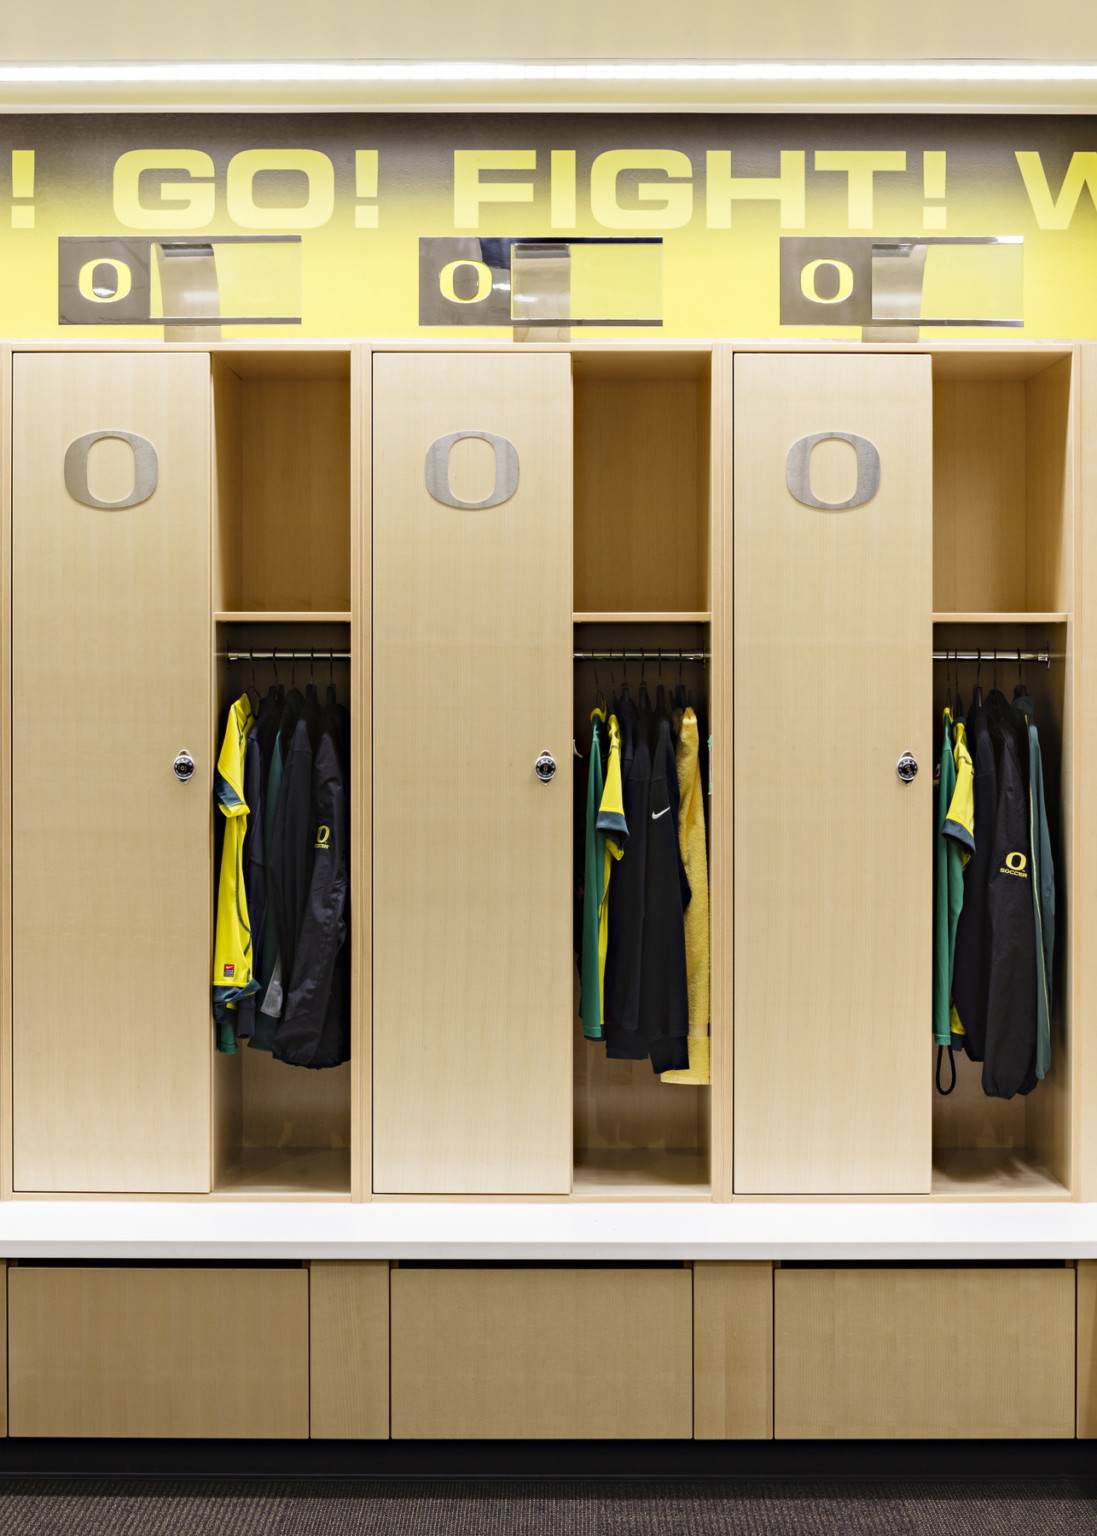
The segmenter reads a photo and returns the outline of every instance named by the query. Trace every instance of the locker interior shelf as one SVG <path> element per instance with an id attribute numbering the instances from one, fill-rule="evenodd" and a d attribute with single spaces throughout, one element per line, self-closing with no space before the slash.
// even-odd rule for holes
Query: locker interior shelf
<path id="1" fill-rule="evenodd" d="M 261 1198 L 290 1199 L 296 1197 L 315 1199 L 350 1199 L 350 1148 L 260 1147 L 241 1149 L 224 1171 L 213 1193 L 218 1196 L 252 1199 Z"/>
<path id="2" fill-rule="evenodd" d="M 933 623 L 979 624 L 1056 623 L 1064 623 L 1068 621 L 1069 615 L 1065 612 L 961 612 L 957 613 L 935 612 L 933 616 Z"/>
<path id="3" fill-rule="evenodd" d="M 707 1152 L 695 1149 L 676 1150 L 576 1148 L 573 1177 L 573 1197 L 578 1199 L 631 1200 L 687 1199 L 711 1200 L 711 1187 Z"/>
<path id="4" fill-rule="evenodd" d="M 268 623 L 272 622 L 307 623 L 351 623 L 351 613 L 347 611 L 267 611 L 257 610 L 243 611 L 221 610 L 214 614 L 216 622 Z"/>
<path id="5" fill-rule="evenodd" d="M 573 623 L 708 623 L 712 617 L 710 611 L 642 612 L 573 612 Z"/>
<path id="6" fill-rule="evenodd" d="M 932 1196 L 937 1199 L 1071 1200 L 1070 1192 L 1041 1161 L 1038 1153 L 1022 1148 L 938 1148 L 933 1155 Z"/>

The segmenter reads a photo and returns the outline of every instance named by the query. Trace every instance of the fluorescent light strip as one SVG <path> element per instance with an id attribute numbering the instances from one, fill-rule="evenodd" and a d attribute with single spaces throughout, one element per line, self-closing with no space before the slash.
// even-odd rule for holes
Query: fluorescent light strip
<path id="1" fill-rule="evenodd" d="M 214 62 L 107 64 L 0 64 L 0 84 L 17 85 L 324 83 L 398 84 L 403 83 L 579 82 L 816 83 L 945 84 L 955 82 L 1000 84 L 1097 83 L 1097 63 L 922 62 L 900 63 L 866 62 L 804 63 L 774 62 L 609 61 L 544 63 L 435 61 L 431 62 Z"/>

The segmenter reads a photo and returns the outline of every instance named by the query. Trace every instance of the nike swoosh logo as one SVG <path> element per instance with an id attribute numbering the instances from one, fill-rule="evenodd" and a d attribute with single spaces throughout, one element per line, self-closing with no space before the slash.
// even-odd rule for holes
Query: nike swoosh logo
<path id="1" fill-rule="evenodd" d="M 651 820 L 659 819 L 660 817 L 669 813 L 670 808 L 669 806 L 657 813 L 651 813 Z"/>

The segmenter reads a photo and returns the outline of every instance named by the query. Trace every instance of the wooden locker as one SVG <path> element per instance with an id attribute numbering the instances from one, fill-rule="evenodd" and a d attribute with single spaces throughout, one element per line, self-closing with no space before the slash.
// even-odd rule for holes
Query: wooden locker
<path id="1" fill-rule="evenodd" d="M 930 1077 L 926 1069 L 930 1029 L 932 717 L 932 448 L 930 359 L 919 356 L 740 355 L 734 364 L 734 714 L 728 699 L 724 715 L 734 720 L 734 1181 L 736 1193 L 928 1193 L 931 1173 Z M 867 439 L 879 454 L 879 485 L 872 498 L 847 510 L 826 510 L 794 498 L 787 481 L 789 449 L 807 437 L 837 432 Z M 810 495 L 830 505 L 860 496 L 856 445 L 831 439 L 809 451 Z M 911 784 L 897 776 L 898 759 L 911 751 L 920 769 Z"/>
<path id="2" fill-rule="evenodd" d="M 18 1192 L 208 1192 L 210 1155 L 210 868 L 211 782 L 209 360 L 205 354 L 18 354 L 14 360 L 12 624 L 13 1020 L 14 1186 Z M 138 504 L 112 510 L 87 504 L 68 490 L 65 475 L 82 496 L 83 455 L 71 444 L 95 432 L 136 434 L 155 454 L 155 489 Z M 149 448 L 107 436 L 86 453 L 86 490 L 104 502 L 125 500 L 149 471 Z M 192 782 L 180 783 L 172 767 L 181 749 L 195 759 Z"/>
<path id="3" fill-rule="evenodd" d="M 571 1185 L 571 810 L 572 806 L 571 399 L 569 360 L 564 354 L 377 355 L 374 366 L 373 724 L 374 1189 L 386 1193 L 566 1193 Z M 490 508 L 448 505 L 427 491 L 428 448 L 458 431 L 473 434 L 442 455 L 436 488 L 467 503 L 485 502 L 516 473 L 514 494 Z M 547 749 L 558 766 L 551 783 L 539 783 L 534 762 Z M 507 440 L 493 448 L 475 433 Z"/>

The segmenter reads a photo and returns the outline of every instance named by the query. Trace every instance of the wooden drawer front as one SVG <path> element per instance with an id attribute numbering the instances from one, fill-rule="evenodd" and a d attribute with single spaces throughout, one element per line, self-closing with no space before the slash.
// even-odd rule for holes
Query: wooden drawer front
<path id="1" fill-rule="evenodd" d="M 10 1434 L 17 1436 L 307 1438 L 309 1430 L 308 1276 L 305 1270 L 217 1269 L 15 1268 L 9 1271 Z"/>
<path id="2" fill-rule="evenodd" d="M 1064 1269 L 926 1269 L 892 1270 L 778 1270 L 775 1275 L 775 1434 L 777 1438 L 1054 1438 L 1074 1436 L 1075 1271 Z"/>
<path id="3" fill-rule="evenodd" d="M 692 1360 L 691 1273 L 686 1270 L 426 1270 L 394 1269 L 391 1276 L 391 1431 L 393 1438 L 689 1438 L 692 1433 Z"/>

